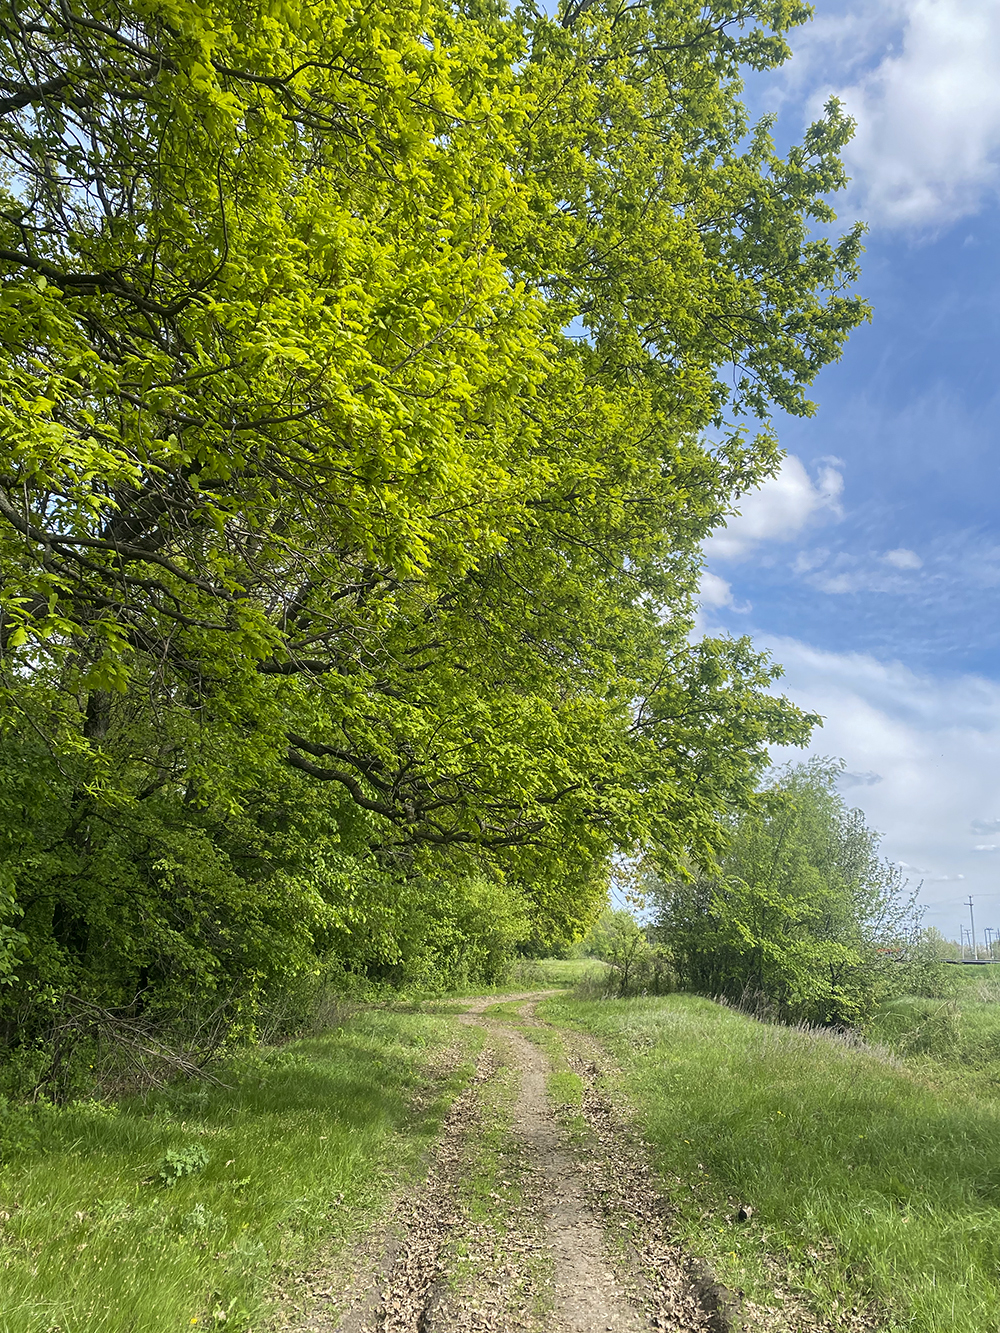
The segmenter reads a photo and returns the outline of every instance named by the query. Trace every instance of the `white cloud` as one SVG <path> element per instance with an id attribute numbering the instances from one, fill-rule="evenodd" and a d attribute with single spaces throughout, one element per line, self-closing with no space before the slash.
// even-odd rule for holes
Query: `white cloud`
<path id="1" fill-rule="evenodd" d="M 975 833 L 984 834 L 1000 832 L 1000 819 L 992 819 L 988 820 L 976 819 L 970 823 L 971 831 Z"/>
<path id="2" fill-rule="evenodd" d="M 729 519 L 724 527 L 712 535 L 705 544 L 706 553 L 711 559 L 744 560 L 762 543 L 768 541 L 786 541 L 800 534 L 815 516 L 824 511 L 840 516 L 838 501 L 843 488 L 843 477 L 832 466 L 823 465 L 814 482 L 797 456 L 789 455 L 783 460 L 779 472 L 740 501 L 740 512 Z"/>
<path id="3" fill-rule="evenodd" d="M 862 773 L 845 772 L 840 775 L 840 786 L 848 788 L 858 786 L 871 786 L 875 785 L 883 780 L 881 775 L 873 771 Z"/>
<path id="4" fill-rule="evenodd" d="M 819 590 L 832 595 L 846 594 L 861 590 L 865 585 L 864 580 L 853 574 L 842 574 L 824 577 L 814 580 L 814 584 Z"/>
<path id="5" fill-rule="evenodd" d="M 847 12 L 820 20 L 798 43 L 803 63 L 790 77 L 786 96 L 812 91 L 810 102 L 813 114 L 830 93 L 837 93 L 858 123 L 857 134 L 844 155 L 855 182 L 852 202 L 870 221 L 923 229 L 940 226 L 977 211 L 985 197 L 1000 186 L 1000 7 L 995 0 L 854 0 Z"/>
<path id="6" fill-rule="evenodd" d="M 707 570 L 702 570 L 699 586 L 699 597 L 703 606 L 714 607 L 733 606 L 733 601 L 731 585 L 721 577 Z"/>
<path id="7" fill-rule="evenodd" d="M 897 860 L 894 864 L 902 871 L 911 875 L 917 876 L 926 883 L 943 883 L 964 882 L 965 878 L 964 874 L 946 875 L 930 875 L 924 867 Z"/>
<path id="8" fill-rule="evenodd" d="M 798 574 L 807 574 L 822 567 L 830 557 L 831 553 L 828 548 L 812 548 L 814 549 L 800 551 L 797 555 L 793 567 L 794 572 Z"/>
<path id="9" fill-rule="evenodd" d="M 907 548 L 896 548 L 885 553 L 883 559 L 898 570 L 916 570 L 922 567 L 923 561 L 915 552 Z"/>
<path id="10" fill-rule="evenodd" d="M 1000 809 L 1000 683 L 974 676 L 937 679 L 915 673 L 898 662 L 880 661 L 866 654 L 825 652 L 796 640 L 761 635 L 757 639 L 787 670 L 778 688 L 803 707 L 827 719 L 809 747 L 811 753 L 842 757 L 853 775 L 881 774 L 881 783 L 857 782 L 845 793 L 850 803 L 862 807 L 870 825 L 884 833 L 883 852 L 897 863 L 902 862 L 913 884 L 924 880 L 923 901 L 929 904 L 926 921 L 956 938 L 962 894 L 972 893 L 983 925 L 1000 925 L 1000 892 L 991 855 L 974 849 L 967 840 L 971 819 Z M 792 749 L 775 756 L 781 760 L 801 758 L 801 752 Z M 1000 852 L 1000 840 L 977 844 Z"/>
<path id="11" fill-rule="evenodd" d="M 974 846 L 973 851 L 980 853 L 990 853 L 995 852 L 1000 849 L 996 844 L 982 844 Z"/>
<path id="12" fill-rule="evenodd" d="M 916 553 L 906 548 L 897 548 L 882 555 L 872 551 L 861 553 L 842 551 L 835 553 L 822 549 L 799 553 L 794 565 L 794 572 L 806 577 L 806 581 L 819 591 L 833 595 L 841 595 L 862 592 L 900 594 L 912 592 L 914 585 L 911 575 L 917 570 L 923 568 L 924 562 Z"/>

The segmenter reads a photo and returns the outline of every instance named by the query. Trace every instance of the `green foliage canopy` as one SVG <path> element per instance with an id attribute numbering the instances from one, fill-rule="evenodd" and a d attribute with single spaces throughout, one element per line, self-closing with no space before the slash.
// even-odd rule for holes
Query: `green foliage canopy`
<path id="1" fill-rule="evenodd" d="M 366 857 L 398 877 L 487 876 L 523 887 L 542 932 L 573 933 L 592 915 L 610 851 L 655 842 L 664 864 L 715 854 L 721 811 L 750 793 L 770 742 L 801 742 L 812 721 L 768 691 L 777 670 L 745 641 L 689 641 L 701 539 L 778 459 L 767 425 L 750 435 L 740 418 L 812 410 L 804 390 L 867 311 L 854 294 L 860 229 L 835 244 L 808 236 L 844 178 L 838 154 L 851 128 L 836 102 L 784 159 L 775 153 L 766 124 L 747 126 L 738 70 L 770 68 L 789 54 L 783 35 L 808 12 L 792 0 L 568 4 L 557 21 L 529 6 L 401 0 L 358 7 L 339 0 L 247 6 L 236 0 L 38 0 L 0 7 L 0 508 L 3 741 L 18 772 L 36 753 L 59 792 L 61 816 L 25 803 L 11 826 L 4 891 L 51 925 L 61 955 L 97 948 L 124 901 L 162 925 L 165 902 L 240 900 L 245 931 L 282 940 L 358 926 Z M 96 876 L 95 857 L 117 839 L 128 870 Z M 65 861 L 61 890 L 38 867 L 53 855 Z"/>
<path id="2" fill-rule="evenodd" d="M 783 1018 L 852 1025 L 871 1017 L 880 999 L 909 990 L 923 962 L 914 893 L 908 893 L 899 868 L 879 857 L 879 836 L 866 826 L 861 810 L 848 808 L 835 783 L 844 765 L 815 759 L 777 771 L 761 794 L 758 808 L 732 816 L 730 842 L 717 872 L 672 885 L 654 879 L 650 888 L 658 906 L 658 934 L 669 944 L 683 984 L 702 993 L 746 1003 Z"/>

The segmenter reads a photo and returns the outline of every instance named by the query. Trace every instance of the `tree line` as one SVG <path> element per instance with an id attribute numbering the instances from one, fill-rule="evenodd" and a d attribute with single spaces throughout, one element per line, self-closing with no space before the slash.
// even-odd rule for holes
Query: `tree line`
<path id="1" fill-rule="evenodd" d="M 784 156 L 741 105 L 741 71 L 776 67 L 809 9 L 793 0 L 568 1 L 556 15 L 495 0 L 309 0 L 247 6 L 235 0 L 8 0 L 0 10 L 0 1043 L 46 1078 L 42 1049 L 83 1014 L 191 1030 L 210 1012 L 250 1034 L 268 997 L 307 991 L 324 972 L 388 983 L 498 974 L 514 949 L 545 950 L 580 935 L 602 907 L 612 858 L 645 850 L 665 875 L 714 861 L 730 840 L 732 812 L 751 803 L 771 745 L 804 742 L 816 720 L 771 691 L 780 670 L 745 639 L 691 637 L 702 541 L 779 462 L 771 411 L 810 414 L 807 386 L 868 312 L 855 292 L 862 228 L 825 239 L 851 124 L 835 101 Z"/>

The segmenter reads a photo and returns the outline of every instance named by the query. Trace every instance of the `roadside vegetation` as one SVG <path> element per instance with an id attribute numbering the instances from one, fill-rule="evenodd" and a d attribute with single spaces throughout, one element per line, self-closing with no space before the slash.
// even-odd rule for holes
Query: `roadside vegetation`
<path id="1" fill-rule="evenodd" d="M 214 1068 L 214 1082 L 186 1081 L 145 1096 L 111 1103 L 89 1100 L 58 1108 L 45 1103 L 0 1109 L 0 1237 L 0 1332 L 5 1333 L 174 1333 L 190 1327 L 258 1328 L 285 1270 L 298 1271 L 319 1251 L 335 1248 L 383 1206 L 390 1188 L 413 1180 L 451 1099 L 469 1076 L 476 1035 L 434 1016 L 367 1009 L 342 1013 L 335 1029 L 279 1047 L 249 1051 Z"/>
<path id="2" fill-rule="evenodd" d="M 726 999 L 765 1017 L 863 1029 L 886 999 L 940 985 L 941 965 L 923 942 L 914 892 L 900 870 L 880 855 L 878 833 L 868 827 L 860 810 L 849 807 L 837 786 L 843 764 L 816 758 L 772 771 L 762 785 L 756 808 L 730 814 L 727 843 L 716 865 L 694 869 L 682 878 L 666 879 L 653 870 L 644 879 L 653 910 L 653 937 L 667 945 L 679 988 Z"/>
<path id="3" fill-rule="evenodd" d="M 813 412 L 807 389 L 870 311 L 857 292 L 863 224 L 831 231 L 852 123 L 835 97 L 784 157 L 741 102 L 742 76 L 780 67 L 810 9 L 796 0 L 564 0 L 560 7 L 435 0 L 320 0 L 253 8 L 232 0 L 84 0 L 72 5 L 0 0 L 0 1320 L 0 1333 L 143 1333 L 258 1321 L 283 1267 L 349 1234 L 412 1174 L 464 1072 L 471 1039 L 452 1014 L 462 995 L 581 986 L 550 1012 L 609 1040 L 666 1170 L 684 1194 L 680 1225 L 736 1279 L 768 1286 L 767 1254 L 785 1255 L 804 1291 L 901 1305 L 914 1328 L 995 1326 L 992 1278 L 994 1000 L 952 987 L 874 833 L 837 793 L 838 766 L 822 760 L 769 773 L 772 748 L 807 744 L 819 719 L 773 691 L 781 669 L 747 639 L 695 637 L 704 542 L 781 463 L 772 418 Z M 638 912 L 607 910 L 610 884 L 630 866 Z M 566 1107 L 580 1089 L 560 1063 L 552 1087 Z M 726 1222 L 733 1195 L 753 1203 L 752 1226 Z"/>
<path id="4" fill-rule="evenodd" d="M 691 1251 L 708 1257 L 725 1283 L 758 1301 L 794 1311 L 796 1301 L 825 1317 L 868 1320 L 867 1326 L 935 1332 L 979 1333 L 1000 1323 L 1000 1175 L 995 1154 L 1000 1131 L 1000 994 L 983 994 L 982 968 L 975 979 L 963 975 L 949 986 L 951 995 L 887 1001 L 864 1038 L 823 1028 L 767 1022 L 719 1003 L 689 995 L 585 1001 L 568 998 L 545 1002 L 540 1012 L 553 1023 L 583 1027 L 609 1045 L 622 1072 L 611 1086 L 635 1106 L 675 1207 L 676 1234 Z"/>
<path id="5" fill-rule="evenodd" d="M 835 98 L 784 156 L 741 103 L 742 73 L 781 66 L 809 7 L 780 0 L 619 4 L 575 0 L 553 7 L 440 0 L 312 0 L 251 11 L 237 0 L 83 0 L 77 5 L 0 0 L 0 1091 L 64 1102 L 139 1072 L 151 1049 L 190 1072 L 227 1047 L 296 1031 L 319 988 L 437 990 L 498 983 L 516 956 L 560 953 L 600 914 L 614 859 L 652 848 L 664 873 L 720 852 L 730 811 L 750 806 L 772 744 L 804 744 L 818 720 L 772 690 L 781 669 L 747 639 L 694 637 L 703 541 L 781 461 L 771 417 L 813 412 L 808 386 L 870 312 L 857 292 L 863 225 L 830 231 L 852 124 Z"/>

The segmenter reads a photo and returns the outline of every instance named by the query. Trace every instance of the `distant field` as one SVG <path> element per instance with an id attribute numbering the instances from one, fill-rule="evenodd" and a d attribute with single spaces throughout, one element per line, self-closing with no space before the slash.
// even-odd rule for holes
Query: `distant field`
<path id="1" fill-rule="evenodd" d="M 946 994 L 938 998 L 907 997 L 884 1004 L 871 1029 L 872 1039 L 886 1044 L 911 1060 L 924 1056 L 948 1065 L 1000 1078 L 1000 967 L 949 967 L 944 977 Z"/>
<path id="2" fill-rule="evenodd" d="M 724 1281 L 762 1299 L 779 1288 L 796 1290 L 822 1311 L 835 1310 L 834 1301 L 886 1311 L 886 1327 L 922 1333 L 981 1333 L 1000 1326 L 1000 1065 L 992 1065 L 993 1077 L 968 1078 L 956 1071 L 954 1051 L 945 1062 L 922 1054 L 911 1065 L 892 1054 L 858 1050 L 829 1035 L 767 1025 L 703 999 L 687 996 L 592 1003 L 554 998 L 541 1008 L 552 1020 L 582 1025 L 609 1044 L 622 1062 L 624 1089 L 634 1102 L 679 1207 L 677 1223 L 686 1244 L 713 1261 Z M 980 1044 L 1000 1031 L 1000 1004 L 965 997 L 951 1006 Z M 741 1202 L 753 1206 L 751 1221 L 738 1223 L 734 1211 Z M 913 1008 L 940 1006 L 944 1001 L 911 1001 Z"/>
<path id="3" fill-rule="evenodd" d="M 475 985 L 459 989 L 422 1001 L 420 1006 L 424 1011 L 447 1012 L 462 1008 L 461 1002 L 463 998 L 499 993 L 572 988 L 589 979 L 595 978 L 607 971 L 607 965 L 593 958 L 572 959 L 522 959 L 517 962 L 506 980 L 490 985 Z"/>
<path id="4" fill-rule="evenodd" d="M 593 958 L 561 959 L 526 960 L 519 964 L 515 970 L 512 985 L 523 984 L 525 989 L 571 988 L 588 978 L 602 974 L 608 970 L 607 965 Z"/>

